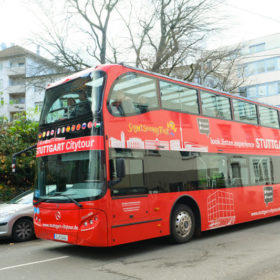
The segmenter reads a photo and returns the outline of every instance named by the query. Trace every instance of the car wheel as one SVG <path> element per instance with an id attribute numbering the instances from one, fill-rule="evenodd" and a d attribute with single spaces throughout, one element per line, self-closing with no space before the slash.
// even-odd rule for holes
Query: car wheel
<path id="1" fill-rule="evenodd" d="M 194 233 L 195 229 L 195 220 L 193 212 L 187 205 L 181 204 L 177 204 L 179 205 L 176 205 L 173 211 L 171 218 L 171 240 L 176 243 L 183 243 L 189 241 L 192 237 Z"/>
<path id="2" fill-rule="evenodd" d="M 34 239 L 34 228 L 33 223 L 31 220 L 25 219 L 21 219 L 17 221 L 16 221 L 15 225 L 14 223 L 12 235 L 14 241 L 19 242 L 31 240 L 33 237 Z"/>

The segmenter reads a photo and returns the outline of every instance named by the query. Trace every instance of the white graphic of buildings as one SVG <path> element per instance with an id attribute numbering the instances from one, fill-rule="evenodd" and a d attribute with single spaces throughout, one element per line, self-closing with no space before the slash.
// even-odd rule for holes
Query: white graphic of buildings
<path id="1" fill-rule="evenodd" d="M 145 149 L 154 150 L 169 150 L 169 142 L 167 141 L 161 141 L 158 139 L 154 139 L 156 140 L 145 140 Z"/>
<path id="2" fill-rule="evenodd" d="M 138 149 L 144 149 L 144 141 L 143 141 L 139 138 L 130 138 L 127 142 L 127 148 Z"/>
<path id="3" fill-rule="evenodd" d="M 121 133 L 121 140 L 115 139 L 117 138 L 111 137 L 109 139 L 109 147 L 116 148 L 125 148 L 125 135 L 123 131 Z"/>
<path id="4" fill-rule="evenodd" d="M 181 150 L 181 144 L 179 139 L 173 139 L 175 140 L 170 140 L 170 150 L 179 151 Z"/>
<path id="5" fill-rule="evenodd" d="M 236 219 L 234 207 L 234 201 L 233 194 L 228 192 L 220 191 L 220 190 L 208 196 L 207 201 L 207 206 L 208 220 L 209 226 L 210 228 L 214 228 L 221 227 L 229 225 L 234 224 Z"/>

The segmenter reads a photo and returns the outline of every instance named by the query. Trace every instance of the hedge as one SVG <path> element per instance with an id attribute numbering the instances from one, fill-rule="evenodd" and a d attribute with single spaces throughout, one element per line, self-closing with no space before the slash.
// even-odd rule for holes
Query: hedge
<path id="1" fill-rule="evenodd" d="M 2 117 L 0 119 L 0 201 L 6 201 L 18 194 L 26 190 L 34 187 L 35 169 L 35 150 L 20 155 L 17 159 L 17 166 L 16 173 L 12 173 L 11 167 L 12 161 L 12 155 L 33 145 L 37 142 L 37 137 L 38 123 L 30 120 L 26 119 L 25 115 L 20 115 L 17 119 L 12 122 L 7 122 L 7 120 Z"/>

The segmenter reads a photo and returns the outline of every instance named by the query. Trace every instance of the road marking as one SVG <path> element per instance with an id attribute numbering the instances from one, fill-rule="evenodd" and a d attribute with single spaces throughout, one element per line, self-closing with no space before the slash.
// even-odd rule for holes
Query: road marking
<path id="1" fill-rule="evenodd" d="M 68 256 L 63 256 L 61 257 L 53 258 L 39 261 L 27 263 L 18 265 L 12 266 L 1 268 L 0 267 L 0 271 L 12 269 L 21 267 L 26 266 L 42 263 L 54 261 L 70 257 Z"/>

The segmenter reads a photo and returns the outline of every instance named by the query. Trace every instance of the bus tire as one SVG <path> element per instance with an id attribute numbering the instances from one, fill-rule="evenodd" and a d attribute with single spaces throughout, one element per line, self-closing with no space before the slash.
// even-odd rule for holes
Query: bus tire
<path id="1" fill-rule="evenodd" d="M 183 243 L 188 241 L 193 237 L 195 230 L 195 218 L 192 209 L 188 206 L 184 204 L 177 204 L 174 209 L 172 213 L 171 220 L 171 235 L 170 235 L 172 242 L 177 243 Z"/>

